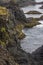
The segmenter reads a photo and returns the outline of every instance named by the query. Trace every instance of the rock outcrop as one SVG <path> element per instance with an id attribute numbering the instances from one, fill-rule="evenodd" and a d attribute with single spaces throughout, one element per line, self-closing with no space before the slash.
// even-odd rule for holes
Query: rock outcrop
<path id="1" fill-rule="evenodd" d="M 38 64 L 39 65 L 43 65 L 43 46 L 41 46 L 41 47 L 36 50 L 36 51 L 32 53 L 32 55 L 34 58 L 34 59 Z"/>

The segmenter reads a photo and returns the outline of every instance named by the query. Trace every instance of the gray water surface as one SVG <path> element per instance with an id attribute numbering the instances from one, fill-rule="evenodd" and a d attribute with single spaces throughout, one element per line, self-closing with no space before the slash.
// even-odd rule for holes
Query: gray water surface
<path id="1" fill-rule="evenodd" d="M 38 48 L 42 46 L 43 44 L 43 20 L 39 21 L 41 24 L 39 25 L 37 25 L 32 28 L 28 29 L 24 29 L 23 32 L 25 33 L 26 37 L 22 40 L 21 41 L 21 45 L 22 49 L 26 51 L 26 52 L 30 52 L 31 53 L 37 49 Z M 21 8 L 24 12 L 25 13 L 31 11 L 38 11 L 42 13 L 43 13 L 43 9 L 41 9 L 39 8 L 43 5 L 37 5 L 33 6 L 31 5 L 23 8 Z M 25 14 L 25 15 L 27 18 L 31 17 L 36 18 L 40 18 L 43 14 L 33 14 L 35 15 L 31 14 L 29 15 Z M 36 0 L 36 2 L 42 2 L 43 0 Z"/>

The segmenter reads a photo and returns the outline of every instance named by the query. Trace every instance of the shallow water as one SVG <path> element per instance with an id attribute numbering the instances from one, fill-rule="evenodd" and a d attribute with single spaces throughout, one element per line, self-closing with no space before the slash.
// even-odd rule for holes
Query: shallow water
<path id="1" fill-rule="evenodd" d="M 21 41 L 21 45 L 22 49 L 26 51 L 26 52 L 30 52 L 31 53 L 37 49 L 38 48 L 42 46 L 43 44 L 43 21 L 38 21 L 42 23 L 41 24 L 33 27 L 33 28 L 28 29 L 24 29 L 23 32 L 25 33 L 26 37 L 22 40 Z"/>

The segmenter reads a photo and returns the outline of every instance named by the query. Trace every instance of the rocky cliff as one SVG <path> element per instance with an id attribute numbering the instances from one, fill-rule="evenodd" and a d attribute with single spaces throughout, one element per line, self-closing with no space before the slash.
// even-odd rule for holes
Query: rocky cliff
<path id="1" fill-rule="evenodd" d="M 7 7 L 7 4 L 5 7 L 4 3 L 1 7 L 0 5 L 0 65 L 36 65 L 36 63 L 30 53 L 27 53 L 21 49 L 20 42 L 20 37 L 21 39 L 24 35 L 22 31 L 23 27 L 24 29 L 24 24 L 28 23 L 27 22 L 27 20 L 23 13 L 20 9 L 18 5 L 10 1 L 10 2 Z"/>

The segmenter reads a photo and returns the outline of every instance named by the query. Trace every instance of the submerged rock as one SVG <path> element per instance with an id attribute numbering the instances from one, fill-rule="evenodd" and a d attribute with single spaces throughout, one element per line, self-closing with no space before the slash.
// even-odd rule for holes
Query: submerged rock
<path id="1" fill-rule="evenodd" d="M 37 11 L 30 11 L 25 14 L 43 14 Z"/>

